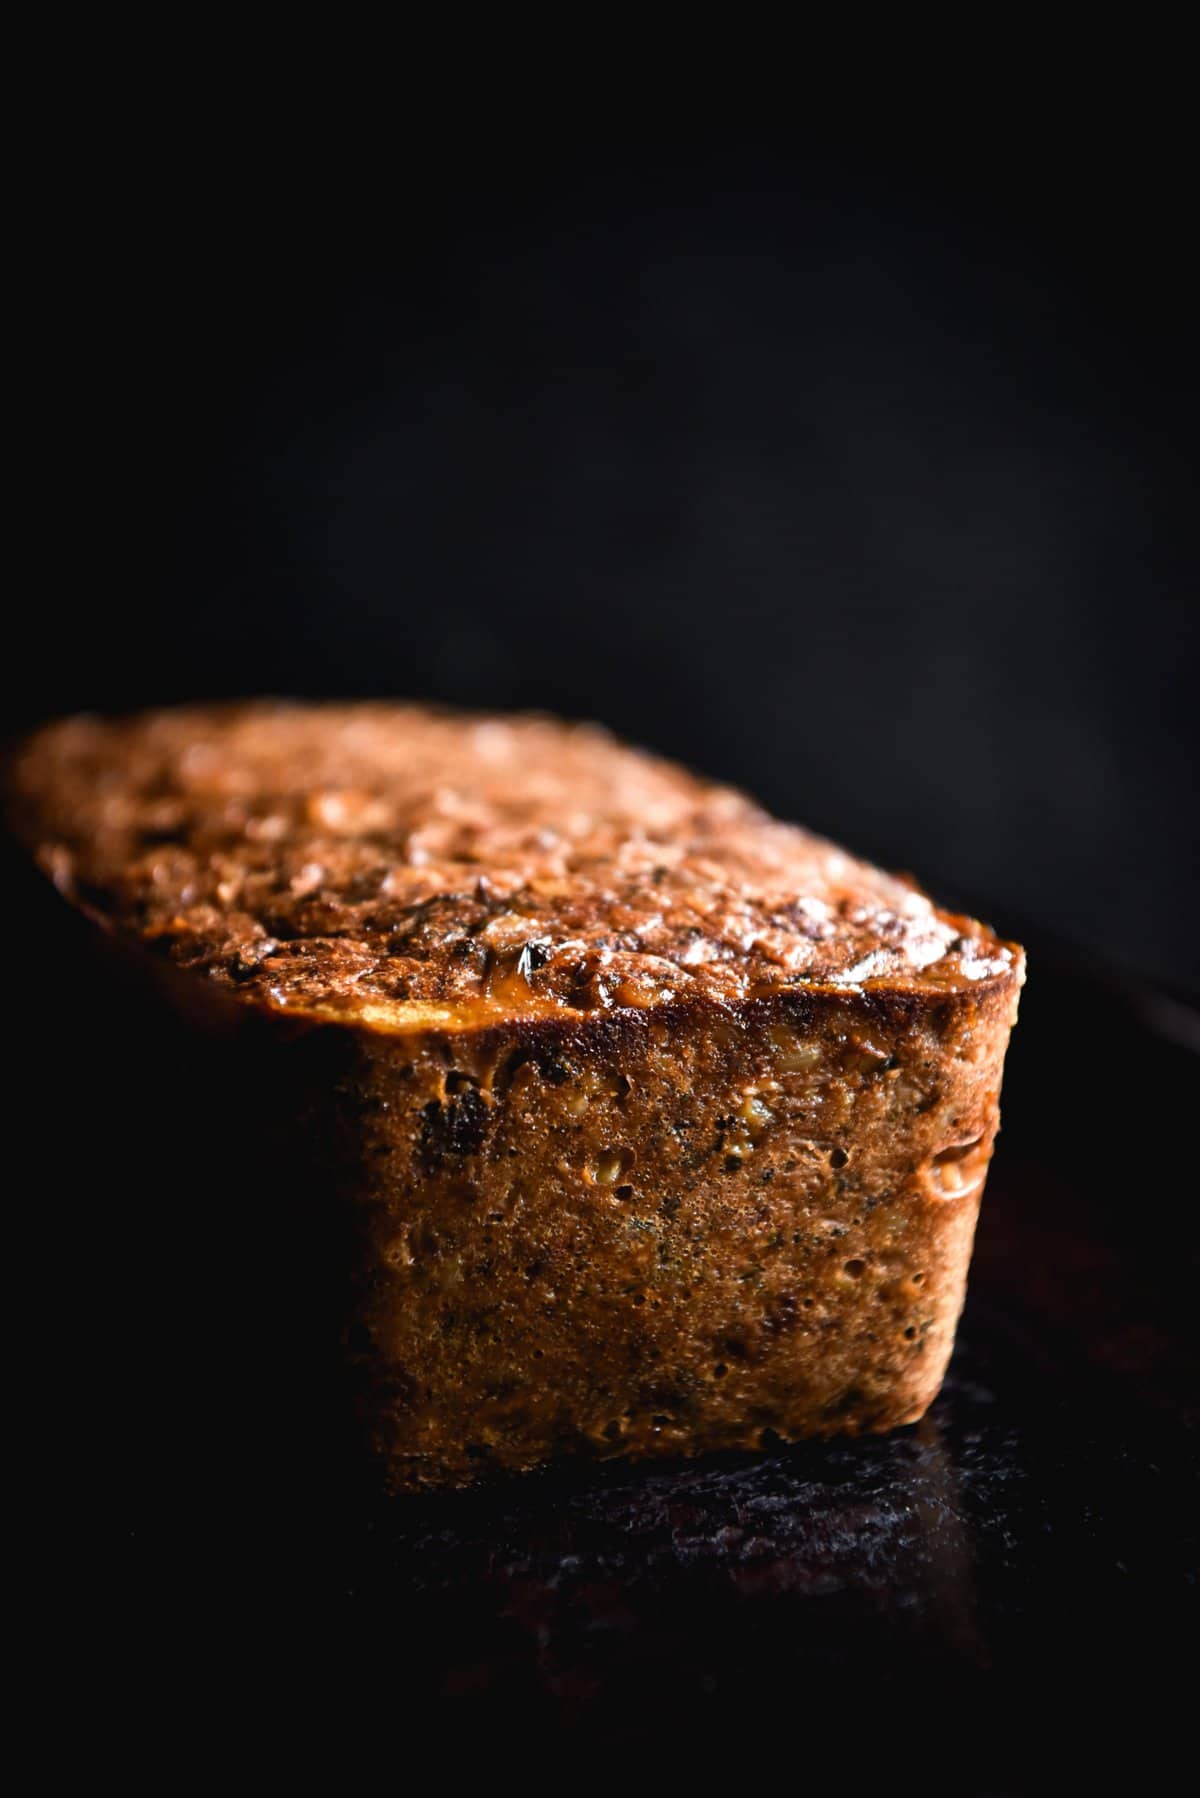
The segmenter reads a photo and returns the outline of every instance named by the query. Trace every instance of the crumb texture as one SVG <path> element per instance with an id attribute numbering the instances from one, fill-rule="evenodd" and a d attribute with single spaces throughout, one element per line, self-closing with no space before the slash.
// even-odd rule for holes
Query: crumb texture
<path id="1" fill-rule="evenodd" d="M 923 894 L 799 828 L 774 821 L 743 795 L 616 743 L 600 729 L 533 717 L 464 716 L 408 705 L 263 703 L 182 709 L 116 721 L 80 716 L 44 728 L 16 754 L 9 783 L 16 826 L 63 893 L 172 960 L 248 1000 L 274 1008 L 316 1008 L 378 1022 L 406 1004 L 483 1009 L 489 1016 L 653 1006 L 682 998 L 726 1003 L 791 988 L 896 986 L 948 992 L 1014 973 L 1018 953 L 972 921 L 939 912 Z"/>
<path id="2" fill-rule="evenodd" d="M 469 1483 L 490 1470 L 530 1468 L 557 1456 L 684 1456 L 806 1437 L 881 1431 L 919 1418 L 939 1388 L 954 1341 L 982 1188 L 997 1126 L 1000 1066 L 1015 996 L 992 989 L 931 1006 L 901 1005 L 863 1019 L 864 997 L 827 998 L 807 1023 L 764 1000 L 713 1029 L 645 1010 L 625 1024 L 601 1019 L 517 1042 L 504 1030 L 419 1041 L 402 1061 L 391 1039 L 376 1037 L 346 1086 L 341 1173 L 361 1230 L 360 1281 L 346 1338 L 364 1424 L 396 1487 Z"/>

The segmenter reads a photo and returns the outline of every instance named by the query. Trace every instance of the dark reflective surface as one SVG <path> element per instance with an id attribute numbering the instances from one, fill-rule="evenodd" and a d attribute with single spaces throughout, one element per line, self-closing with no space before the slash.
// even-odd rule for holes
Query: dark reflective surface
<path id="1" fill-rule="evenodd" d="M 1178 1723 L 1179 1691 L 1193 1662 L 1197 1558 L 1195 1442 L 1189 1427 L 1196 1367 L 1169 1296 L 1130 1277 L 1103 1222 L 1087 1235 L 1077 1199 L 1013 1156 L 996 1184 L 951 1377 L 927 1420 L 890 1438 L 795 1447 L 772 1456 L 658 1470 L 551 1474 L 488 1493 L 384 1505 L 328 1520 L 337 1541 L 324 1600 L 352 1642 L 404 1668 L 408 1688 L 507 1730 L 534 1722 L 612 1743 L 727 1740 L 767 1717 L 910 1728 L 934 1707 L 943 1742 L 986 1730 L 988 1762 L 1020 1790 L 1033 1780 L 1027 1756 L 1047 1733 L 1082 1766 L 1101 1754 L 1109 1728 L 1155 1717 L 1147 1753 Z M 1058 1299 L 1051 1317 L 1039 1305 L 1050 1292 Z M 976 1789 L 964 1771 L 951 1789 Z"/>
<path id="2" fill-rule="evenodd" d="M 285 1246 L 227 1165 L 231 1118 L 213 1115 L 180 1161 L 178 1098 L 191 1105 L 195 1073 L 174 1049 L 129 1072 L 147 1022 L 137 1003 L 76 1018 L 67 1052 L 53 1012 L 28 1027 L 23 1124 L 53 1167 L 52 1247 L 79 1288 L 70 1349 L 46 1380 L 80 1576 L 67 1609 L 74 1625 L 106 1631 L 102 1676 L 156 1706 L 194 1703 L 197 1690 L 318 1697 L 374 1733 L 396 1722 L 453 1755 L 619 1753 L 676 1764 L 724 1748 L 774 1766 L 780 1756 L 896 1776 L 897 1742 L 910 1745 L 903 1779 L 940 1791 L 1042 1790 L 1055 1766 L 1078 1777 L 1132 1755 L 1143 1772 L 1186 1734 L 1193 1703 L 1197 1583 L 1196 1185 L 1187 1131 L 1200 1094 L 1189 1013 L 1039 958 L 1035 945 L 967 1306 L 949 1382 L 925 1422 L 893 1436 L 655 1469 L 572 1467 L 466 1494 L 384 1502 L 337 1440 L 335 1411 L 318 1432 L 288 1404 L 276 1326 L 255 1323 L 264 1280 Z"/>

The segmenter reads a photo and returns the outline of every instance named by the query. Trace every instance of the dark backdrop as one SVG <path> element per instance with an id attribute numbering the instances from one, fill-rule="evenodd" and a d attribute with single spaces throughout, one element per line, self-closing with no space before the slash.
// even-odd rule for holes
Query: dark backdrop
<path id="1" fill-rule="evenodd" d="M 5 675 L 9 719 L 257 690 L 425 695 L 482 706 L 537 706 L 601 718 L 626 735 L 751 788 L 768 803 L 1022 930 L 1026 920 L 1175 984 L 1195 984 L 1196 564 L 1191 485 L 1195 383 L 1187 156 L 1168 119 L 970 133 L 820 155 L 752 137 L 631 144 L 615 132 L 521 140 L 516 129 L 396 134 L 365 168 L 328 161 L 328 137 L 298 119 L 249 156 L 225 152 L 217 113 L 181 149 L 109 121 L 74 152 L 64 202 L 46 228 L 32 355 L 49 421 L 51 519 Z"/>

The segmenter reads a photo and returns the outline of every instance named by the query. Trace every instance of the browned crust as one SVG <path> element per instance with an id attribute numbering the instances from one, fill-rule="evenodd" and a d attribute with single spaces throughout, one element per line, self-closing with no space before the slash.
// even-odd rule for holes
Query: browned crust
<path id="1" fill-rule="evenodd" d="M 71 901 L 250 1005 L 340 1017 L 381 1029 L 462 1028 L 555 1011 L 585 1015 L 699 999 L 722 1005 L 779 990 L 892 986 L 947 992 L 1011 972 L 1018 952 L 973 920 L 941 912 L 909 882 L 886 875 L 799 828 L 773 821 L 743 796 L 617 744 L 597 730 L 534 717 L 501 719 L 394 706 L 307 707 L 266 704 L 191 709 L 120 720 L 71 718 L 37 732 L 13 757 L 6 784 L 13 823 L 41 865 Z"/>

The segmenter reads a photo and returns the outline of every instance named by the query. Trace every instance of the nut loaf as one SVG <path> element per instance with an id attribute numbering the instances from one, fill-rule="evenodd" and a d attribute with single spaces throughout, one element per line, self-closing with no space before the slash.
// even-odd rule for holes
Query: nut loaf
<path id="1" fill-rule="evenodd" d="M 262 1065 L 282 1068 L 296 1041 L 326 1045 L 320 1082 L 269 1081 L 272 1102 L 321 1170 L 323 1200 L 348 1221 L 353 1248 L 339 1321 L 360 1419 L 394 1489 L 469 1483 L 488 1469 L 526 1470 L 561 1454 L 675 1456 L 810 1436 L 883 1430 L 918 1419 L 939 1390 L 961 1308 L 978 1206 L 997 1126 L 1002 1063 L 1024 973 L 1022 950 L 820 839 L 768 817 L 744 796 L 617 744 L 602 731 L 537 717 L 472 717 L 401 705 L 261 703 L 164 711 L 119 721 L 80 716 L 43 728 L 15 753 L 7 784 L 14 829 L 62 894 L 140 961 L 199 1029 L 254 1033 Z"/>

